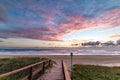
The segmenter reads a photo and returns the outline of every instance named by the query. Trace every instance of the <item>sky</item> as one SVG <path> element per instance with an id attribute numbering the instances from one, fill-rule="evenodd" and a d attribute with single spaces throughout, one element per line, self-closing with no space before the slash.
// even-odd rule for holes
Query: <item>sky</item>
<path id="1" fill-rule="evenodd" d="M 7 47 L 11 48 L 16 47 L 16 48 L 23 47 L 21 48 L 28 47 L 70 47 L 71 44 L 84 42 L 87 41 L 107 41 L 111 40 L 115 41 L 119 39 L 120 39 L 120 0 L 0 0 L 0 48 L 7 48 Z"/>

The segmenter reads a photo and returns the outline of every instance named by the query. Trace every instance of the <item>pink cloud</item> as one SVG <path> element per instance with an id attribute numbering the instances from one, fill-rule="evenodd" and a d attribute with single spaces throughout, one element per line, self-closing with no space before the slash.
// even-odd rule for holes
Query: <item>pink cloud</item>
<path id="1" fill-rule="evenodd" d="M 104 16 L 96 19 L 98 24 L 103 24 L 101 25 L 108 24 L 110 25 L 102 29 L 107 30 L 112 29 L 120 26 L 120 8 L 116 8 L 109 11 L 106 11 L 100 14 L 103 15 L 104 15 Z"/>
<path id="2" fill-rule="evenodd" d="M 56 25 L 56 26 L 52 28 L 53 27 L 49 27 L 49 25 L 53 23 L 54 21 L 51 20 L 55 20 L 55 13 L 54 15 L 48 14 L 50 15 L 46 14 L 42 15 L 46 19 L 45 24 L 43 29 L 41 26 L 36 28 L 37 27 L 33 27 L 35 26 L 25 29 L 22 30 L 22 28 L 18 33 L 10 32 L 0 32 L 0 35 L 8 36 L 13 37 L 23 37 L 27 38 L 36 39 L 50 41 L 62 41 L 58 39 L 61 39 L 59 38 L 73 31 L 81 30 L 89 28 L 98 27 L 100 26 L 98 25 L 103 25 L 108 24 L 110 25 L 106 27 L 103 29 L 107 29 L 106 30 L 114 28 L 119 26 L 120 24 L 120 8 L 116 8 L 118 9 L 113 9 L 109 11 L 102 12 L 101 15 L 95 18 L 89 19 L 87 19 L 81 16 L 70 16 L 68 17 L 67 15 L 66 20 L 67 18 L 68 22 L 61 23 Z M 31 20 L 29 21 L 21 21 L 21 23 L 27 24 L 31 25 L 39 23 L 39 20 L 38 22 Z M 61 14 L 58 12 L 56 12 L 56 14 Z"/>
<path id="3" fill-rule="evenodd" d="M 114 36 L 110 36 L 113 37 L 120 37 L 120 35 L 112 35 Z"/>
<path id="4" fill-rule="evenodd" d="M 115 40 L 113 41 L 120 40 L 120 34 L 115 34 L 111 36 L 107 39 L 111 40 Z"/>
<path id="5" fill-rule="evenodd" d="M 110 38 L 117 40 L 119 40 L 120 38 L 120 34 L 115 34 L 117 35 L 110 36 Z"/>

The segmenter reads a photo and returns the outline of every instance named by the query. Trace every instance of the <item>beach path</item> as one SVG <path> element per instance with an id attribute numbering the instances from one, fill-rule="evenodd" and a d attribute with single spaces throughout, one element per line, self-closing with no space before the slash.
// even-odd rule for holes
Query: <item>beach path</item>
<path id="1" fill-rule="evenodd" d="M 45 74 L 44 74 L 39 78 L 36 80 L 64 80 L 63 73 L 62 74 L 62 69 L 61 60 L 56 60 L 55 62 L 57 63 L 55 64 L 54 65 L 53 67 L 48 69 L 49 70 L 46 70 Z"/>
<path id="2" fill-rule="evenodd" d="M 73 58 L 73 65 L 76 64 L 80 64 L 91 65 L 95 65 L 110 66 L 120 66 L 120 55 L 74 55 Z M 52 69 L 47 70 L 45 74 L 41 76 L 38 80 L 62 80 L 63 78 L 62 69 L 61 60 L 65 60 L 63 61 L 65 62 L 68 69 L 69 70 L 70 70 L 71 62 L 71 60 L 70 55 L 41 55 L 38 57 L 42 58 L 47 58 L 51 59 L 57 63 L 57 64 L 53 66 L 55 67 L 50 68 Z M 0 55 L 0 58 L 7 58 L 22 57 L 28 57 L 28 55 Z M 29 55 L 29 57 L 37 57 L 39 56 L 37 55 Z"/>

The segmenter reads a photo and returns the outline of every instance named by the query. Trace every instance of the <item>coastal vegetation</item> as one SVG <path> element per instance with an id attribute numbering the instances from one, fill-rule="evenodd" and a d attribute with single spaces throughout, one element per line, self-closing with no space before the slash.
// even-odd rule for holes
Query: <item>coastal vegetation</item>
<path id="1" fill-rule="evenodd" d="M 28 65 L 33 64 L 37 62 L 44 61 L 42 60 L 47 60 L 47 58 L 32 57 L 19 57 L 17 58 L 8 58 L 0 59 L 0 74 L 2 74 L 15 70 L 23 67 Z M 28 75 L 29 73 L 29 69 L 28 69 L 24 71 L 22 71 L 20 72 L 15 74 L 8 77 L 7 77 L 0 79 L 1 80 L 22 80 L 20 79 Z M 34 70 L 38 68 L 38 67 L 42 67 L 42 64 L 40 65 L 35 66 Z M 35 76 L 37 77 L 40 75 Z"/>
<path id="2" fill-rule="evenodd" d="M 77 64 L 73 66 L 72 71 L 72 80 L 120 80 L 120 67 L 108 67 L 104 66 L 92 65 L 81 65 Z"/>

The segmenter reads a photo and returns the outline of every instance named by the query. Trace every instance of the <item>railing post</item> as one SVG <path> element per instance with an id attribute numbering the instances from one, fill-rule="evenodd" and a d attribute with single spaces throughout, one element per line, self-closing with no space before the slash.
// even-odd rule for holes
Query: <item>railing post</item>
<path id="1" fill-rule="evenodd" d="M 43 74 L 45 71 L 45 62 L 43 62 Z"/>
<path id="2" fill-rule="evenodd" d="M 49 60 L 49 67 L 51 67 L 51 60 Z"/>
<path id="3" fill-rule="evenodd" d="M 32 72 L 33 68 L 31 66 L 30 69 L 30 74 L 28 78 L 30 79 L 28 80 L 32 80 Z"/>
<path id="4" fill-rule="evenodd" d="M 62 71 L 64 76 L 64 80 L 65 80 L 65 74 L 64 69 L 63 60 L 61 61 L 62 63 Z"/>
<path id="5" fill-rule="evenodd" d="M 70 70 L 71 80 L 72 80 L 72 66 L 73 60 L 72 62 L 73 58 L 73 53 L 70 53 L 71 57 L 71 72 Z"/>

